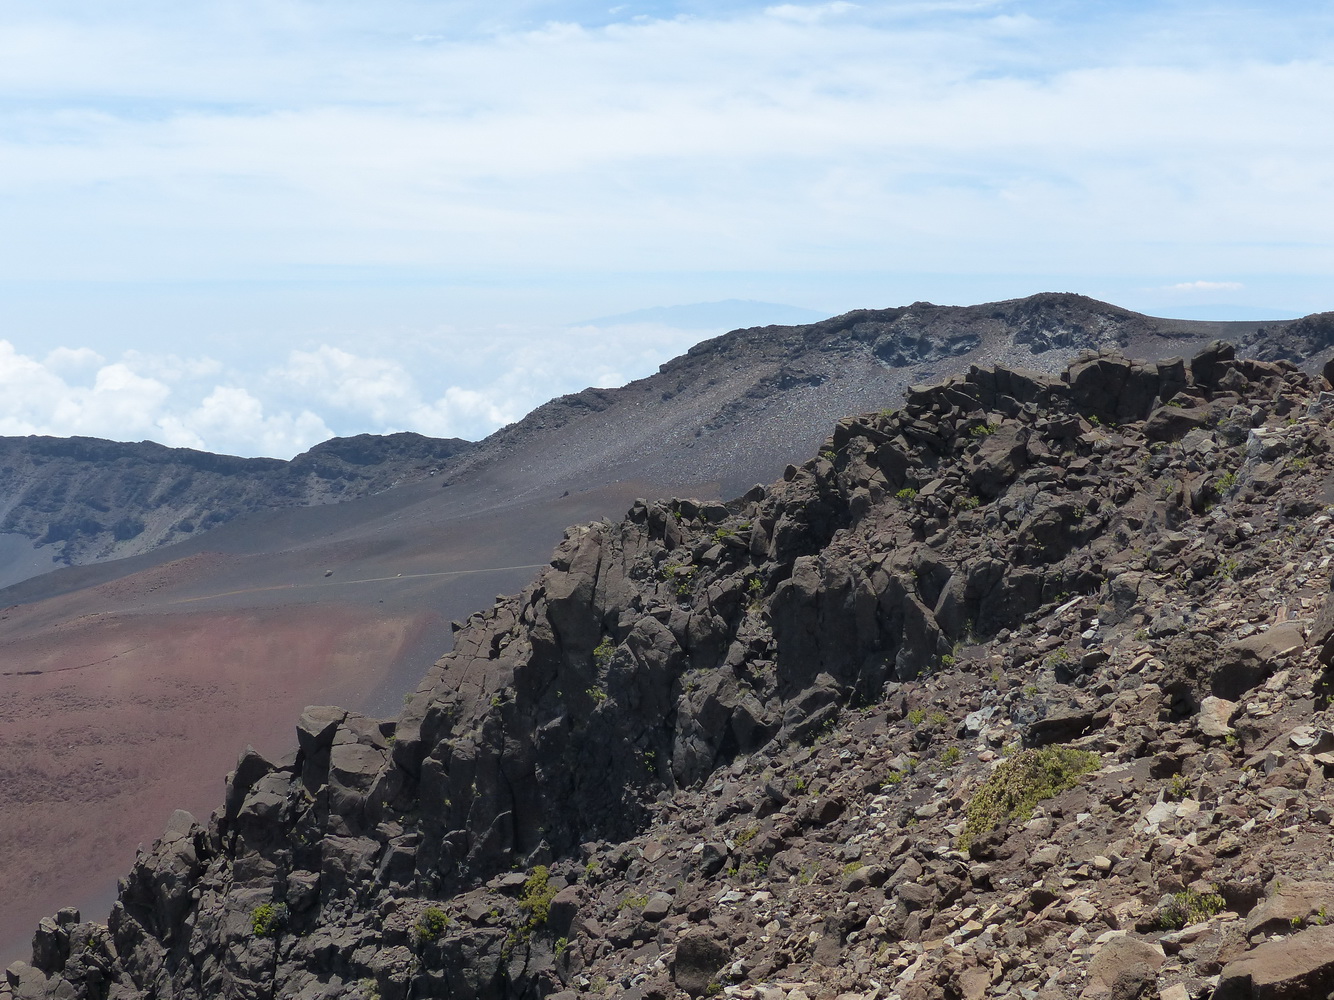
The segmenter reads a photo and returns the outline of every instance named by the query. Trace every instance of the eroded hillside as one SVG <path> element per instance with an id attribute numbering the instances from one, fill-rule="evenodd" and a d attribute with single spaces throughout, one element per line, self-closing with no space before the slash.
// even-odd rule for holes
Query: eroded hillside
<path id="1" fill-rule="evenodd" d="M 1322 995 L 1334 987 L 1332 840 L 1326 773 L 1334 761 L 1323 669 L 1334 656 L 1334 616 L 1324 610 L 1334 546 L 1329 487 L 1334 408 L 1328 382 L 1286 363 L 1239 360 L 1221 343 L 1184 362 L 1134 363 L 1112 352 L 1081 357 L 1058 378 L 988 366 L 910 393 L 903 408 L 842 420 L 818 456 L 733 503 L 638 502 L 623 520 L 575 527 L 530 588 L 459 624 L 455 642 L 394 721 L 313 707 L 300 719 L 297 750 L 277 761 L 247 751 L 228 781 L 225 805 L 206 823 L 181 812 L 126 878 L 107 925 L 65 910 L 38 929 L 32 963 L 7 972 L 14 997 L 529 997 L 726 995 L 775 998 L 1277 997 Z"/>

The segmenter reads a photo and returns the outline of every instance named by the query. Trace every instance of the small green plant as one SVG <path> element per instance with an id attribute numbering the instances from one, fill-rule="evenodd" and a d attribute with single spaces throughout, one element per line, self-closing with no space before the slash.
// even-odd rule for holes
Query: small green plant
<path id="1" fill-rule="evenodd" d="M 843 866 L 842 870 L 845 875 L 854 873 L 864 867 L 863 863 L 859 861 L 851 861 Z"/>
<path id="2" fill-rule="evenodd" d="M 1241 742 L 1235 733 L 1227 733 L 1224 737 L 1224 744 L 1229 750 L 1236 749 Z"/>
<path id="3" fill-rule="evenodd" d="M 949 722 L 949 716 L 944 712 L 940 710 L 934 710 L 928 717 L 928 721 L 931 725 L 938 726 L 946 726 Z"/>
<path id="4" fill-rule="evenodd" d="M 597 705 L 601 705 L 608 699 L 608 695 L 606 691 L 596 687 L 589 687 L 585 692 L 588 697 Z"/>
<path id="5" fill-rule="evenodd" d="M 968 494 L 956 498 L 954 505 L 957 510 L 970 510 L 975 509 L 981 504 L 981 499 L 975 495 Z"/>
<path id="6" fill-rule="evenodd" d="M 1045 658 L 1042 665 L 1046 669 L 1052 669 L 1058 666 L 1067 664 L 1072 661 L 1072 656 L 1069 650 L 1062 646 Z"/>
<path id="7" fill-rule="evenodd" d="M 754 614 L 758 614 L 763 610 L 764 584 L 758 577 L 750 577 L 746 585 L 747 605 L 747 612 Z"/>
<path id="8" fill-rule="evenodd" d="M 1220 895 L 1213 893 L 1201 893 L 1189 888 L 1172 895 L 1169 901 L 1160 909 L 1159 924 L 1165 930 L 1175 930 L 1193 924 L 1205 921 L 1223 911 L 1226 905 L 1224 898 Z"/>
<path id="9" fill-rule="evenodd" d="M 1178 801 L 1185 799 L 1189 792 L 1189 784 L 1182 774 L 1177 774 L 1172 777 L 1168 790 L 1169 797 Z"/>
<path id="10" fill-rule="evenodd" d="M 528 918 L 521 931 L 530 932 L 545 924 L 549 916 L 551 903 L 557 893 L 556 887 L 550 883 L 549 869 L 544 865 L 537 865 L 525 882 L 518 901 L 521 909 L 528 914 Z"/>
<path id="11" fill-rule="evenodd" d="M 287 914 L 287 908 L 285 904 L 279 903 L 264 903 L 256 907 L 251 913 L 251 927 L 252 935 L 259 938 L 273 938 L 278 936 L 286 922 Z"/>
<path id="12" fill-rule="evenodd" d="M 961 749 L 956 746 L 950 746 L 941 754 L 941 762 L 944 766 L 949 767 L 957 763 L 963 756 Z"/>
<path id="13" fill-rule="evenodd" d="M 604 994 L 608 986 L 608 980 L 606 976 L 602 974 L 597 974 L 590 978 L 590 989 L 594 994 Z"/>
<path id="14" fill-rule="evenodd" d="M 1305 457 L 1299 457 L 1292 460 L 1291 464 L 1291 468 L 1296 471 L 1302 471 L 1309 465 L 1309 459 Z"/>
<path id="15" fill-rule="evenodd" d="M 886 777 L 884 785 L 897 785 L 903 782 L 905 776 L 903 772 L 897 771 L 891 771 Z"/>
<path id="16" fill-rule="evenodd" d="M 419 943 L 427 943 L 437 941 L 451 923 L 450 917 L 441 909 L 437 907 L 429 907 L 424 910 L 414 926 L 414 932 Z"/>
<path id="17" fill-rule="evenodd" d="M 720 527 L 715 531 L 713 536 L 714 540 L 720 542 L 725 539 L 733 536 L 734 532 L 730 529 L 724 527 Z"/>
<path id="18" fill-rule="evenodd" d="M 1101 422 L 1100 418 L 1095 414 L 1091 414 L 1088 418 L 1089 422 L 1094 426 L 1100 426 Z"/>
<path id="19" fill-rule="evenodd" d="M 920 725 L 926 718 L 927 714 L 924 709 L 918 708 L 913 708 L 907 714 L 906 719 L 911 726 L 916 727 Z"/>
<path id="20" fill-rule="evenodd" d="M 1231 490 L 1237 485 L 1238 477 L 1235 472 L 1228 472 L 1219 479 L 1217 486 L 1220 493 L 1225 493 Z"/>
<path id="21" fill-rule="evenodd" d="M 1081 776 L 1096 770 L 1102 765 L 1099 754 L 1067 747 L 1045 747 L 1018 751 L 1001 762 L 973 796 L 967 806 L 965 827 L 959 838 L 960 849 L 965 850 L 975 838 L 1011 820 L 1027 820 L 1038 803 L 1075 786 Z"/>
<path id="22" fill-rule="evenodd" d="M 747 828 L 736 835 L 733 842 L 739 847 L 747 844 L 757 836 L 759 832 L 759 828 L 755 826 Z"/>
<path id="23" fill-rule="evenodd" d="M 559 960 L 569 947 L 570 943 L 568 937 L 561 937 L 556 940 L 554 947 L 554 957 Z"/>
<path id="24" fill-rule="evenodd" d="M 1229 579 L 1234 579 L 1240 566 L 1239 559 L 1235 557 L 1231 557 L 1220 562 L 1217 571 L 1217 575 Z"/>
<path id="25" fill-rule="evenodd" d="M 593 656 L 596 667 L 600 670 L 605 669 L 610 663 L 614 655 L 616 646 L 611 638 L 607 637 L 602 640 L 593 652 Z"/>
<path id="26" fill-rule="evenodd" d="M 832 463 L 836 460 L 837 456 L 836 452 L 831 449 L 825 449 L 820 452 L 820 457 Z"/>
<path id="27" fill-rule="evenodd" d="M 807 786 L 805 779 L 801 777 L 797 777 L 794 781 L 794 787 L 797 793 L 805 793 Z"/>
<path id="28" fill-rule="evenodd" d="M 906 487 L 896 492 L 895 496 L 897 500 L 905 503 L 913 501 L 917 495 L 917 490 L 910 487 Z"/>
<path id="29" fill-rule="evenodd" d="M 970 431 L 971 436 L 978 438 L 989 436 L 995 433 L 999 428 L 998 424 L 989 422 L 975 427 Z"/>
<path id="30" fill-rule="evenodd" d="M 642 910 L 647 905 L 648 899 L 647 895 L 635 894 L 629 894 L 622 899 L 618 906 L 618 910 L 622 911 L 630 909 Z M 731 874 L 735 874 L 735 869 L 733 869 Z"/>
<path id="31" fill-rule="evenodd" d="M 381 995 L 377 981 L 373 978 L 368 977 L 360 980 L 358 984 L 365 999 L 366 1000 L 380 1000 Z"/>

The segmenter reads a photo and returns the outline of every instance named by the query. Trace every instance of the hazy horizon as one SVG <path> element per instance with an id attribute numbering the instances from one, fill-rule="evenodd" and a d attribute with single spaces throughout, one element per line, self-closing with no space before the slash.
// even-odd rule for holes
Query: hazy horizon
<path id="1" fill-rule="evenodd" d="M 424 0 L 227 2 L 196 9 L 145 0 L 105 7 L 72 0 L 15 0 L 0 15 L 0 193 L 7 221 L 0 254 L 0 434 L 83 434 L 285 458 L 332 434 L 405 430 L 475 439 L 559 393 L 638 378 L 703 337 L 740 324 L 674 326 L 681 309 L 738 299 L 822 315 L 922 301 L 967 304 L 1070 290 L 1160 317 L 1281 318 L 1329 309 L 1331 136 L 1312 125 L 1328 115 L 1334 15 L 1321 3 L 1291 3 L 1280 16 L 1240 4 L 1130 3 L 1105 8 L 1046 0 L 592 5 L 571 0 L 433 4 Z M 657 313 L 659 321 L 596 325 L 581 319 Z"/>

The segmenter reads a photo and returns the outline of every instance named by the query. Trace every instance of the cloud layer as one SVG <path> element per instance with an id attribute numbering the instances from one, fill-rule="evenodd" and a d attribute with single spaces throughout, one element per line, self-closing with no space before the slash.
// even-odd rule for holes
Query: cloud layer
<path id="1" fill-rule="evenodd" d="M 0 17 L 0 275 L 41 302 L 0 327 L 13 346 L 4 362 L 18 392 L 3 425 L 127 437 L 148 433 L 238 450 L 289 451 L 326 432 L 399 427 L 476 435 L 554 393 L 638 370 L 619 340 L 582 381 L 557 359 L 583 356 L 561 320 L 706 299 L 765 298 L 829 311 L 931 297 L 970 302 L 1054 288 L 1091 292 L 1150 312 L 1200 294 L 1239 304 L 1327 308 L 1334 206 L 1334 131 L 1319 126 L 1334 111 L 1334 17 L 1325 3 L 1289 3 L 1281 16 L 1239 2 L 1072 5 L 1059 0 L 899 0 L 768 4 L 654 0 L 611 7 L 577 1 L 231 0 L 199 6 L 137 0 L 94 8 L 75 0 L 11 0 Z M 201 281 L 229 282 L 254 316 L 195 343 L 211 316 L 152 308 L 156 297 Z M 86 309 L 84 330 L 47 319 L 72 286 L 76 296 L 137 295 L 136 325 Z M 355 282 L 367 314 L 345 322 L 314 300 Z M 425 287 L 440 289 L 426 317 L 403 304 Z M 440 327 L 468 331 L 443 352 L 426 343 Z"/>
<path id="2" fill-rule="evenodd" d="M 420 354 L 415 361 L 356 353 L 328 345 L 290 352 L 273 367 L 249 370 L 227 367 L 212 359 L 151 356 L 131 351 L 112 361 L 88 349 L 57 348 L 42 359 L 22 354 L 9 341 L 0 340 L 0 435 L 110 436 L 124 440 L 148 439 L 172 446 L 251 456 L 290 457 L 335 434 L 378 433 L 411 430 L 434 436 L 477 439 L 516 419 L 550 397 L 594 385 L 614 385 L 649 374 L 658 363 L 686 349 L 701 333 L 643 324 L 636 327 L 490 331 L 489 348 L 471 354 L 472 365 L 491 376 L 462 372 L 476 387 L 440 383 L 431 375 L 449 368 L 441 360 L 467 336 L 437 345 L 433 359 Z M 617 368 L 606 363 L 614 354 Z"/>

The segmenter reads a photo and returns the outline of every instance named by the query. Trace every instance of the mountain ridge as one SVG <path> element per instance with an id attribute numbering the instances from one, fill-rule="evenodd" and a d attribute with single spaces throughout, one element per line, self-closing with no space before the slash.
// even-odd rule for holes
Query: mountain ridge
<path id="1" fill-rule="evenodd" d="M 1078 355 L 1058 377 L 989 365 L 908 392 L 904 406 L 841 419 L 816 456 L 733 502 L 635 501 L 626 516 L 572 527 L 535 583 L 458 624 L 457 641 L 392 721 L 320 706 L 302 714 L 294 753 L 271 759 L 248 749 L 228 779 L 224 804 L 205 825 L 177 812 L 162 839 L 138 859 L 105 926 L 66 909 L 39 927 L 32 960 L 6 972 L 12 996 L 483 997 L 675 996 L 968 998 L 1261 997 L 1308 995 L 1334 987 L 1324 914 L 1334 888 L 1325 787 L 1334 758 L 1327 669 L 1334 660 L 1334 608 L 1330 608 L 1328 482 L 1334 451 L 1331 381 L 1287 363 L 1250 360 L 1215 342 L 1191 358 L 1137 363 L 1112 350 Z"/>
<path id="2" fill-rule="evenodd" d="M 861 310 L 809 327 L 741 330 L 706 342 L 649 377 L 617 390 L 591 390 L 555 401 L 454 458 L 446 469 L 346 503 L 263 509 L 132 557 L 57 570 L 8 589 L 0 597 L 0 643 L 8 669 L 0 681 L 8 722 L 0 734 L 0 757 L 23 762 L 22 781 L 0 782 L 0 838 L 27 860 L 0 869 L 0 894 L 16 901 L 1 939 L 21 932 L 63 900 L 88 902 L 77 887 L 109 885 L 128 864 L 135 843 L 155 836 L 163 809 L 184 804 L 203 816 L 215 796 L 208 776 L 221 773 L 246 741 L 271 754 L 290 740 L 289 720 L 307 703 L 333 701 L 370 715 L 387 713 L 452 641 L 449 623 L 522 588 L 569 524 L 620 515 L 634 497 L 696 496 L 711 502 L 779 477 L 793 455 L 813 453 L 844 414 L 899 405 L 918 383 L 977 364 L 1060 370 L 1085 346 L 1120 344 L 1153 356 L 1194 352 L 1218 332 L 1288 355 L 1328 346 L 1328 316 L 1295 325 L 1166 323 L 1080 297 L 1055 293 L 974 307 L 906 306 L 891 310 Z M 97 775 L 98 799 L 81 810 L 68 808 L 70 789 L 83 787 Z M 74 848 L 56 852 L 40 830 L 62 828 Z M 962 354 L 952 353 L 971 330 L 978 344 Z M 3 543 L 43 554 L 10 534 Z M 875 350 L 913 364 L 888 365 Z M 194 769 L 171 766 L 186 754 Z"/>

